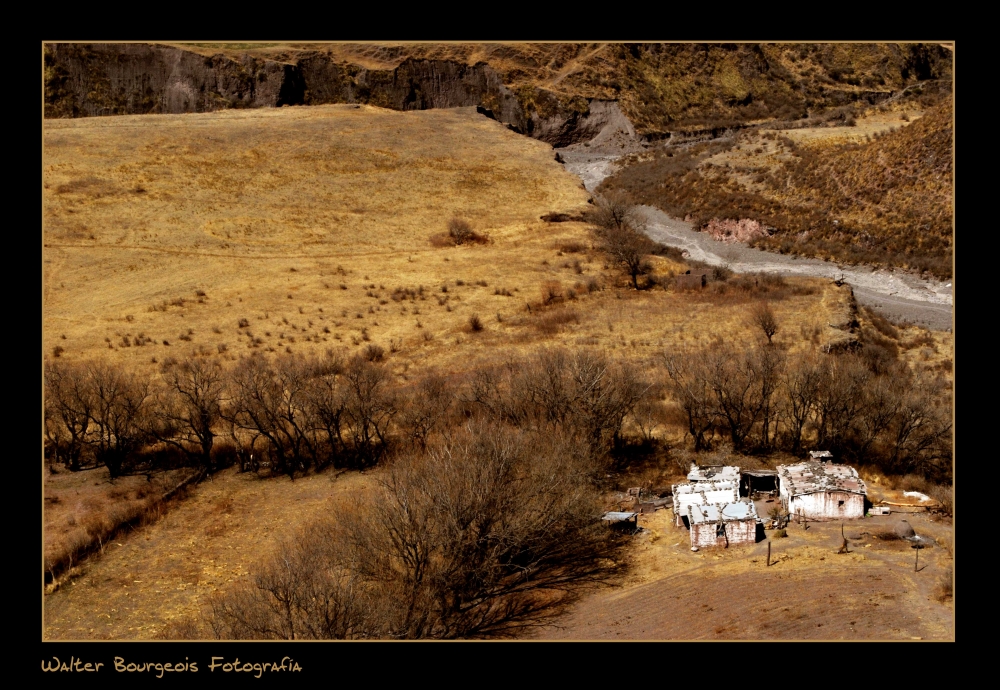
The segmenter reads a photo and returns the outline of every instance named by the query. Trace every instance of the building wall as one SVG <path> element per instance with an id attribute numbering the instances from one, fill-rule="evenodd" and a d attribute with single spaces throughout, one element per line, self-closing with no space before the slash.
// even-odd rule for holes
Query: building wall
<path id="1" fill-rule="evenodd" d="M 756 519 L 746 520 L 729 520 L 724 523 L 728 540 L 729 546 L 752 544 L 756 543 Z M 726 538 L 716 535 L 716 523 L 692 524 L 690 531 L 691 545 L 699 548 L 720 546 L 725 548 Z"/>
<path id="2" fill-rule="evenodd" d="M 802 515 L 808 518 L 829 519 L 855 519 L 864 517 L 864 495 L 849 492 L 835 491 L 827 491 L 795 496 L 791 500 L 788 505 L 788 510 L 793 516 Z"/>

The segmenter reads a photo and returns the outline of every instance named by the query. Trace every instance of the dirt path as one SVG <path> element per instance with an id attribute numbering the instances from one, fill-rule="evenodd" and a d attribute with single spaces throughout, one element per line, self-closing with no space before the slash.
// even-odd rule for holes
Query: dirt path
<path id="1" fill-rule="evenodd" d="M 690 258 L 715 266 L 724 265 L 737 272 L 761 272 L 842 279 L 851 286 L 859 304 L 875 309 L 891 319 L 909 321 L 936 330 L 951 330 L 953 326 L 953 283 L 923 279 L 907 273 L 860 266 L 846 266 L 822 260 L 785 255 L 750 248 L 740 244 L 718 242 L 705 233 L 695 231 L 691 224 L 671 217 L 656 208 L 643 206 L 648 222 L 647 234 L 655 240 L 683 250 Z M 642 148 L 638 141 L 618 152 L 607 147 L 586 147 L 576 145 L 559 150 L 567 170 L 579 176 L 587 190 L 592 192 L 614 169 L 617 160 L 632 148 Z"/>
<path id="2" fill-rule="evenodd" d="M 583 598 L 558 624 L 539 633 L 539 639 L 761 640 L 770 639 L 886 640 L 931 639 L 954 639 L 954 615 L 952 605 L 934 599 L 934 587 L 951 565 L 950 553 L 939 545 L 921 552 L 919 572 L 914 572 L 914 552 L 906 542 L 879 542 L 860 532 L 898 522 L 899 515 L 846 523 L 850 553 L 836 554 L 841 543 L 840 524 L 815 524 L 807 530 L 792 524 L 785 539 L 773 540 L 771 566 L 767 565 L 767 541 L 748 547 L 691 552 L 687 531 L 671 525 L 672 512 L 664 510 L 639 520 L 648 531 L 636 538 L 632 581 Z M 930 522 L 925 516 L 907 516 L 919 534 L 950 539 L 950 525 Z"/>

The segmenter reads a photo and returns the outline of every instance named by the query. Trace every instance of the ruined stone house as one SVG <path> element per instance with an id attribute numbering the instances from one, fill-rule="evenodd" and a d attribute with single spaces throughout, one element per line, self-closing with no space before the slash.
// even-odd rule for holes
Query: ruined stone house
<path id="1" fill-rule="evenodd" d="M 739 486 L 738 481 L 737 480 L 703 481 L 672 485 L 673 506 L 675 522 L 678 527 L 689 527 L 688 520 L 688 508 L 693 505 L 703 505 L 724 504 L 739 501 Z"/>
<path id="2" fill-rule="evenodd" d="M 704 288 L 707 284 L 708 280 L 708 271 L 694 271 L 688 270 L 686 273 L 677 275 L 675 279 L 675 288 L 679 290 Z"/>
<path id="3" fill-rule="evenodd" d="M 726 547 L 737 545 L 755 544 L 757 540 L 758 517 L 753 502 L 748 500 L 740 500 L 724 504 L 708 505 L 689 505 L 687 509 L 687 517 L 690 527 L 690 540 L 692 547 L 704 548 L 717 546 Z"/>
<path id="4" fill-rule="evenodd" d="M 802 463 L 778 467 L 779 491 L 782 506 L 789 515 L 817 519 L 851 519 L 864 517 L 867 491 L 866 485 L 853 467 L 814 461 L 807 461 Z"/>

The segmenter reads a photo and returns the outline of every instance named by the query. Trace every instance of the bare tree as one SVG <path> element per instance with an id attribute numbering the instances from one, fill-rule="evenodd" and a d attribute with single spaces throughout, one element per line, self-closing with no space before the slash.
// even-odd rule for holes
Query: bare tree
<path id="1" fill-rule="evenodd" d="M 609 230 L 630 227 L 637 228 L 641 227 L 644 221 L 636 206 L 628 201 L 624 195 L 616 192 L 612 192 L 598 198 L 595 208 L 588 214 L 590 222 L 600 228 Z"/>
<path id="2" fill-rule="evenodd" d="M 311 425 L 317 437 L 317 465 L 336 464 L 343 455 L 345 448 L 343 433 L 343 425 L 345 406 L 345 392 L 341 380 L 344 369 L 344 362 L 337 357 L 323 366 L 321 370 L 317 369 L 306 392 L 306 412 L 311 421 Z M 321 454 L 319 447 L 325 444 L 325 458 Z"/>
<path id="3" fill-rule="evenodd" d="M 225 385 L 225 375 L 220 363 L 203 358 L 193 358 L 179 363 L 173 362 L 164 365 L 161 369 L 165 387 L 159 391 L 156 400 L 153 430 L 157 439 L 180 449 L 204 468 L 212 468 L 212 451 L 221 417 L 222 398 Z"/>
<path id="4" fill-rule="evenodd" d="M 106 363 L 90 363 L 87 369 L 94 402 L 91 413 L 91 420 L 95 428 L 94 446 L 96 459 L 106 466 L 112 479 L 121 475 L 131 455 L 142 448 L 149 437 L 149 407 L 151 388 L 149 380 Z"/>
<path id="5" fill-rule="evenodd" d="M 634 288 L 638 289 L 638 276 L 645 274 L 649 268 L 645 258 L 653 251 L 653 242 L 645 235 L 631 225 L 627 224 L 620 227 L 600 228 L 595 232 L 601 248 L 611 259 L 614 263 L 620 265 L 630 277 Z"/>
<path id="6" fill-rule="evenodd" d="M 632 413 L 650 387 L 635 366 L 621 360 L 612 362 L 604 356 L 586 351 L 577 351 L 569 360 L 568 372 L 572 390 L 570 426 L 588 442 L 591 452 L 599 456 L 620 446 L 622 428 L 625 418 Z"/>
<path id="7" fill-rule="evenodd" d="M 511 637 L 548 622 L 587 585 L 605 581 L 616 571 L 617 539 L 599 523 L 600 505 L 575 454 L 559 446 L 560 441 L 550 433 L 545 439 L 488 424 L 473 425 L 449 445 L 421 457 L 399 459 L 380 482 L 376 492 L 339 508 L 292 547 L 282 551 L 242 589 L 215 601 L 213 626 L 218 636 L 257 639 L 329 638 L 436 639 Z"/>
<path id="8" fill-rule="evenodd" d="M 859 416 L 867 404 L 866 388 L 875 376 L 867 366 L 855 355 L 843 354 L 829 360 L 830 366 L 825 369 L 826 379 L 822 382 L 816 408 L 817 445 L 837 453 L 849 449 L 853 429 Z"/>
<path id="9" fill-rule="evenodd" d="M 263 356 L 255 354 L 240 361 L 231 372 L 230 381 L 233 388 L 230 394 L 231 404 L 228 414 L 231 423 L 240 429 L 255 432 L 268 441 L 272 464 L 280 471 L 287 472 L 293 479 L 296 466 L 290 429 L 285 424 L 292 396 L 286 389 L 276 370 Z"/>
<path id="10" fill-rule="evenodd" d="M 782 383 L 782 375 L 786 367 L 786 363 L 784 355 L 779 349 L 769 348 L 760 348 L 750 351 L 749 356 L 750 366 L 755 370 L 759 383 L 760 428 L 759 449 L 770 450 L 773 446 L 778 429 L 778 412 L 780 405 L 778 397 L 778 392 Z"/>
<path id="11" fill-rule="evenodd" d="M 767 301 L 761 301 L 754 306 L 750 313 L 750 317 L 752 324 L 759 328 L 766 337 L 769 345 L 772 344 L 772 339 L 779 329 L 779 325 L 776 316 Z"/>
<path id="12" fill-rule="evenodd" d="M 801 452 L 803 435 L 807 425 L 815 414 L 823 382 L 827 377 L 825 359 L 819 359 L 812 354 L 794 360 L 783 373 L 783 388 L 782 407 L 779 413 L 783 419 L 791 452 L 796 455 Z"/>
<path id="13" fill-rule="evenodd" d="M 399 411 L 398 402 L 389 387 L 390 383 L 389 373 L 383 366 L 366 361 L 359 357 L 354 357 L 347 364 L 343 375 L 345 395 L 345 405 L 343 415 L 346 429 L 351 438 L 353 450 L 361 467 L 375 465 L 384 456 L 388 446 L 390 424 Z"/>
<path id="14" fill-rule="evenodd" d="M 81 470 L 81 460 L 90 427 L 94 403 L 86 368 L 78 364 L 48 361 L 45 366 L 45 379 L 44 408 L 46 437 L 71 471 Z"/>
<path id="15" fill-rule="evenodd" d="M 410 440 L 422 450 L 426 450 L 428 440 L 434 432 L 442 427 L 451 408 L 454 398 L 446 378 L 433 372 L 420 380 L 410 396 L 401 415 L 400 425 Z"/>
<path id="16" fill-rule="evenodd" d="M 709 448 L 711 441 L 705 436 L 716 427 L 719 417 L 715 403 L 714 392 L 709 382 L 709 374 L 715 367 L 713 360 L 716 353 L 709 351 L 703 351 L 680 355 L 669 353 L 664 354 L 663 362 L 669 378 L 668 389 L 686 415 L 688 426 L 688 432 L 693 438 L 696 453 Z"/>

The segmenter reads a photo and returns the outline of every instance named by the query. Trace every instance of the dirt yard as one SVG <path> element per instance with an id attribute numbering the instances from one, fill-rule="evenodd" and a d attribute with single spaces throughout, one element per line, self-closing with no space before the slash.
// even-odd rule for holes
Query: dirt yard
<path id="1" fill-rule="evenodd" d="M 808 529 L 791 523 L 785 539 L 773 539 L 771 565 L 767 567 L 768 540 L 748 547 L 691 552 L 687 530 L 673 526 L 671 510 L 662 510 L 639 518 L 644 531 L 635 537 L 635 564 L 632 576 L 621 585 L 594 593 L 581 600 L 558 625 L 539 634 L 539 639 L 590 640 L 764 640 L 768 639 L 869 640 L 954 640 L 954 610 L 950 599 L 943 603 L 936 600 L 936 587 L 952 568 L 950 520 L 919 514 L 880 516 L 846 523 L 843 528 L 849 543 L 849 554 L 837 554 L 842 544 L 841 523 L 810 524 Z M 919 572 L 914 572 L 915 550 L 906 541 L 883 541 L 871 536 L 898 523 L 904 517 L 918 534 L 940 542 L 919 552 Z"/>

